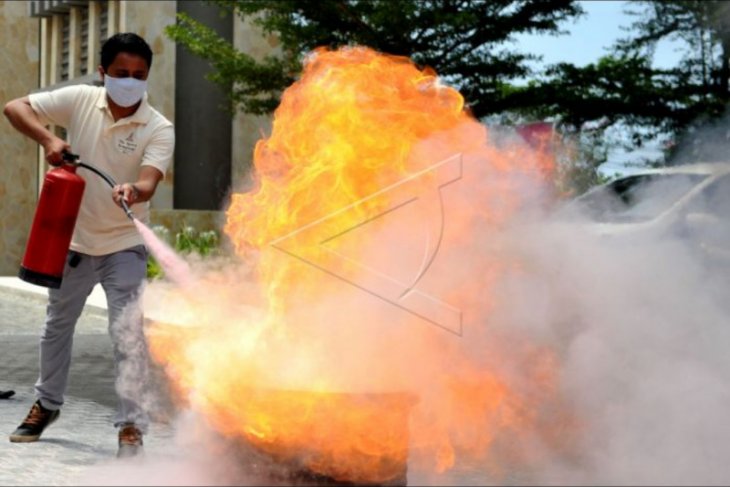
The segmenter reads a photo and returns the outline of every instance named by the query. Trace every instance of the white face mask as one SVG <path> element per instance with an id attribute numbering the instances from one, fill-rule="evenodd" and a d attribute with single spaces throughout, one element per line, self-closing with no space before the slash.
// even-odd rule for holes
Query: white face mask
<path id="1" fill-rule="evenodd" d="M 146 80 L 140 80 L 131 77 L 121 78 L 115 78 L 105 74 L 104 79 L 104 85 L 109 96 L 113 102 L 121 107 L 129 107 L 139 102 L 142 98 L 147 88 L 147 84 Z"/>

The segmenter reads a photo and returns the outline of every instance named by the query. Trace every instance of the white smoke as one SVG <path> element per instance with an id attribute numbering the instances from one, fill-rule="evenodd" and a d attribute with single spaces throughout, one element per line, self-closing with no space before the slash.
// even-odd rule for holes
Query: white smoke
<path id="1" fill-rule="evenodd" d="M 530 483 L 650 485 L 669 484 L 727 484 L 730 479 L 730 466 L 724 452 L 730 438 L 730 314 L 730 259 L 708 251 L 707 240 L 678 212 L 674 227 L 642 230 L 642 224 L 600 225 L 585 217 L 559 218 L 553 217 L 514 227 L 509 233 L 515 247 L 529 265 L 502 283 L 500 317 L 511 326 L 525 327 L 536 340 L 552 342 L 560 357 L 560 392 L 565 405 L 570 408 L 579 428 L 577 434 L 566 434 L 563 441 L 574 443 L 542 452 L 545 461 L 517 481 Z M 661 201 L 676 188 L 656 184 L 641 197 L 645 202 Z M 719 243 L 717 235 L 730 235 L 730 220 L 712 220 L 713 246 Z M 711 213 L 730 215 L 730 196 L 715 200 Z M 730 239 L 724 239 L 725 251 L 730 247 Z M 706 211 L 699 204 L 695 211 Z"/>

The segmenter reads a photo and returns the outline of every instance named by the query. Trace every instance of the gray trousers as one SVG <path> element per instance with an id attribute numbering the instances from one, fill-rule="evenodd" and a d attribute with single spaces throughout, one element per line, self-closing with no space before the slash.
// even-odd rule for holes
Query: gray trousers
<path id="1" fill-rule="evenodd" d="M 45 325 L 40 341 L 40 375 L 35 386 L 36 395 L 46 409 L 58 409 L 63 405 L 71 361 L 74 329 L 87 298 L 96 284 L 101 283 L 106 295 L 110 334 L 114 354 L 118 408 L 113 424 L 133 423 L 143 432 L 147 430 L 148 418 L 142 406 L 148 375 L 148 355 L 143 330 L 143 317 L 139 300 L 145 280 L 147 253 L 144 246 L 140 245 L 118 252 L 101 256 L 92 256 L 71 251 L 68 256 L 60 289 L 50 289 Z"/>

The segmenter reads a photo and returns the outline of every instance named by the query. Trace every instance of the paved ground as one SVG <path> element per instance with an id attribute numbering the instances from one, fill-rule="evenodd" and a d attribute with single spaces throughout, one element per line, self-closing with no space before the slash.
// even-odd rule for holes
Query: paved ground
<path id="1" fill-rule="evenodd" d="M 106 464 L 116 457 L 116 431 L 111 424 L 116 398 L 114 388 L 111 344 L 107 334 L 107 321 L 102 296 L 98 290 L 93 294 L 78 324 L 74 344 L 74 353 L 67 399 L 59 420 L 48 428 L 39 443 L 15 444 L 9 442 L 6 435 L 13 431 L 25 416 L 34 400 L 33 387 L 38 371 L 38 337 L 45 313 L 46 290 L 28 285 L 14 278 L 0 278 L 0 390 L 15 390 L 17 395 L 7 400 L 0 400 L 0 485 L 77 485 L 83 482 L 90 466 Z M 165 451 L 172 435 L 172 428 L 167 424 L 158 422 L 153 424 L 145 440 L 147 453 L 153 455 L 158 451 Z"/>

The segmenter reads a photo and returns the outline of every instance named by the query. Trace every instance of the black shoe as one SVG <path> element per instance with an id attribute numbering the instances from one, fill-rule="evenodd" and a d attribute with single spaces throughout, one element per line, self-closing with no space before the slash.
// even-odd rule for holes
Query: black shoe
<path id="1" fill-rule="evenodd" d="M 33 405 L 27 416 L 23 422 L 9 437 L 11 442 L 33 442 L 38 440 L 45 429 L 58 418 L 60 414 L 60 410 L 51 410 L 44 408 L 38 399 Z"/>
<path id="2" fill-rule="evenodd" d="M 121 426 L 119 430 L 119 450 L 118 448 L 117 458 L 124 458 L 133 457 L 143 453 L 143 433 L 132 423 L 126 423 Z"/>

